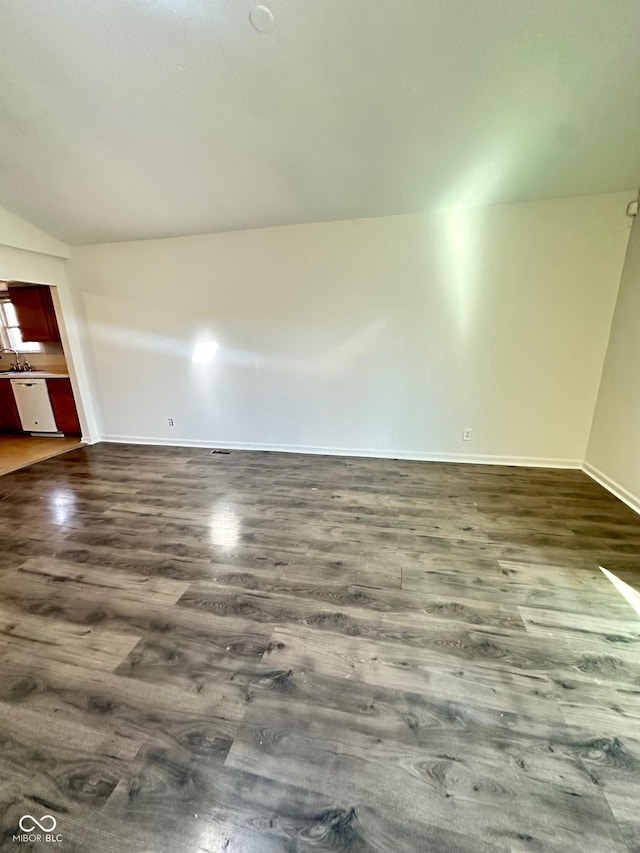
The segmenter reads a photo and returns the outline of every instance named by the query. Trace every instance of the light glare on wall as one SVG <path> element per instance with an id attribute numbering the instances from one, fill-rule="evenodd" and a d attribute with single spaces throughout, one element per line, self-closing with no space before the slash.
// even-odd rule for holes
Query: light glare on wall
<path id="1" fill-rule="evenodd" d="M 212 361 L 219 345 L 214 341 L 201 341 L 196 344 L 192 356 L 192 363 L 203 363 Z"/>

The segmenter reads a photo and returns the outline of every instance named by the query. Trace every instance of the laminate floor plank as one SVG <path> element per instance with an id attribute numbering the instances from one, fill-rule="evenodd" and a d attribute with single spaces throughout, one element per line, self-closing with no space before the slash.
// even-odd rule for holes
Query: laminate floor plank
<path id="1" fill-rule="evenodd" d="M 546 636 L 558 636 L 567 639 L 573 636 L 578 638 L 599 641 L 603 649 L 615 652 L 618 648 L 627 653 L 635 653 L 640 660 L 640 621 L 630 606 L 624 616 L 617 612 L 611 616 L 562 612 L 556 609 L 547 609 L 539 607 L 522 607 L 517 608 L 528 631 Z"/>
<path id="2" fill-rule="evenodd" d="M 189 582 L 172 580 L 168 578 L 137 575 L 133 573 L 95 567 L 83 566 L 50 558 L 31 558 L 13 571 L 6 573 L 0 581 L 14 581 L 17 589 L 21 589 L 26 581 L 44 582 L 53 594 L 61 590 L 85 590 L 87 594 L 107 592 L 120 597 L 130 597 L 147 602 L 173 604 L 181 597 L 189 586 Z"/>
<path id="3" fill-rule="evenodd" d="M 271 579 L 249 573 L 231 573 L 219 576 L 213 583 L 197 582 L 190 586 L 189 593 L 199 593 L 205 598 L 230 587 L 278 596 L 316 600 L 335 606 L 355 607 L 376 612 L 401 614 L 409 612 L 416 612 L 435 617 L 453 618 L 477 624 L 508 625 L 514 626 L 520 623 L 516 607 L 457 595 L 452 597 L 432 595 L 427 593 L 418 594 L 414 591 L 407 592 L 393 587 L 368 588 L 356 583 L 349 583 L 351 578 L 349 572 L 344 572 L 342 583 L 338 584 L 332 576 L 330 583 L 322 572 L 309 573 L 309 581 L 301 581 L 296 567 L 286 566 L 278 579 Z"/>
<path id="4" fill-rule="evenodd" d="M 0 701 L 0 735 L 3 741 L 15 740 L 25 743 L 38 750 L 54 749 L 58 750 L 62 747 L 72 755 L 79 752 L 112 757 L 124 760 L 131 759 L 138 753 L 143 741 L 127 736 L 120 732 L 103 732 L 57 715 L 51 717 L 22 707 L 18 710 L 10 703 Z"/>
<path id="5" fill-rule="evenodd" d="M 452 664 L 457 661 L 459 667 L 471 665 L 471 671 L 488 669 L 497 674 L 530 674 L 546 678 L 605 677 L 613 684 L 632 687 L 640 686 L 640 660 L 637 654 L 627 651 L 618 644 L 611 651 L 599 642 L 584 638 L 579 644 L 560 637 L 536 636 L 535 643 L 530 642 L 526 632 L 480 626 L 471 626 L 444 620 L 433 620 L 428 630 L 417 633 L 375 627 L 361 640 L 377 644 L 386 659 L 393 656 L 427 661 L 431 655 L 438 659 L 446 659 Z M 310 649 L 321 643 L 324 651 L 337 647 L 341 629 L 350 640 L 342 644 L 342 649 L 348 649 L 362 637 L 349 629 L 349 621 L 329 617 L 312 623 L 311 631 L 301 625 L 289 626 L 288 645 L 296 649 L 302 638 Z M 272 638 L 269 654 L 284 653 L 287 646 L 282 639 L 285 628 L 277 628 Z M 319 638 L 324 629 L 328 635 L 324 642 Z M 374 650 L 365 660 L 376 660 Z"/>
<path id="6" fill-rule="evenodd" d="M 558 852 L 577 848 L 585 832 L 600 851 L 626 851 L 620 829 L 611 820 L 611 811 L 602 793 L 579 764 L 563 756 L 535 762 L 521 749 L 506 762 L 503 750 L 491 751 L 485 742 L 475 753 L 467 738 L 460 742 L 450 733 L 418 748 L 360 734 L 352 730 L 340 737 L 344 721 L 340 715 L 327 713 L 322 724 L 293 706 L 273 710 L 257 699 L 249 708 L 227 757 L 227 766 L 302 787 L 314 785 L 322 792 L 338 794 L 390 811 L 410 824 L 428 812 L 430 825 L 469 834 L 469 842 L 491 840 L 498 849 L 502 844 L 509 849 L 525 849 L 524 841 Z M 520 796 L 526 790 L 527 802 Z"/>
<path id="7" fill-rule="evenodd" d="M 553 693 L 566 720 L 585 729 L 611 737 L 629 737 L 640 742 L 640 686 L 611 685 L 607 680 L 586 680 L 578 673 L 570 679 L 560 678 L 553 681 Z"/>
<path id="8" fill-rule="evenodd" d="M 227 701 L 222 692 L 185 691 L 166 684 L 156 685 L 111 673 L 99 672 L 80 665 L 37 659 L 19 650 L 10 649 L 0 660 L 0 701 L 16 708 L 21 714 L 24 709 L 71 721 L 92 729 L 121 734 L 143 743 L 150 742 L 165 746 L 171 745 L 180 732 L 204 724 L 219 737 L 231 739 L 237 730 L 237 723 L 244 711 L 237 701 Z"/>
<path id="9" fill-rule="evenodd" d="M 640 782 L 640 740 L 628 737 L 599 738 L 591 742 L 582 759 L 586 767 L 603 791 L 623 837 L 631 851 L 640 850 L 640 817 L 636 795 L 637 787 Z"/>
<path id="10" fill-rule="evenodd" d="M 355 554 L 348 557 L 344 554 L 340 559 L 325 555 L 316 555 L 312 556 L 307 553 L 304 560 L 294 560 L 280 561 L 280 572 L 278 579 L 285 577 L 292 582 L 311 583 L 321 581 L 323 585 L 364 587 L 371 589 L 400 589 L 402 582 L 402 570 L 399 566 L 390 567 L 381 559 L 376 558 L 372 560 L 360 555 Z"/>
<path id="11" fill-rule="evenodd" d="M 592 614 L 598 616 L 604 614 L 617 615 L 624 620 L 629 615 L 629 605 L 612 589 L 593 583 L 586 589 L 578 585 L 571 588 L 556 586 L 533 577 L 531 585 L 496 573 L 490 565 L 479 564 L 463 573 L 458 572 L 454 564 L 448 569 L 441 567 L 437 570 L 423 570 L 419 576 L 410 572 L 403 572 L 403 590 L 410 594 L 430 594 L 438 596 L 462 597 L 470 600 L 499 601 L 505 605 L 540 607 L 570 613 Z M 531 571 L 535 573 L 539 568 L 530 563 Z"/>
<path id="12" fill-rule="evenodd" d="M 512 630 L 525 630 L 517 609 L 462 599 L 438 599 L 422 600 L 422 606 L 402 609 L 366 606 L 363 601 L 335 602 L 328 596 L 303 596 L 299 588 L 297 594 L 285 593 L 281 584 L 279 589 L 275 589 L 234 587 L 221 584 L 195 584 L 179 599 L 178 606 L 223 615 L 240 615 L 258 622 L 275 626 L 295 623 L 342 632 L 352 636 L 365 636 L 388 641 L 397 640 L 406 643 L 427 644 L 431 641 L 434 631 L 445 630 L 448 636 L 458 628 L 462 631 L 468 626 L 504 628 Z M 434 619 L 425 626 L 426 615 Z"/>
<path id="13" fill-rule="evenodd" d="M 279 577 L 282 569 L 277 560 L 266 558 L 253 560 L 237 561 L 231 564 L 224 562 L 215 562 L 211 559 L 193 559 L 182 556 L 165 555 L 142 549 L 117 549 L 107 546 L 78 546 L 64 544 L 56 549 L 54 556 L 64 562 L 128 572 L 149 577 L 163 577 L 175 580 L 205 580 L 217 577 L 221 573 L 240 570 L 249 570 L 274 577 Z M 44 552 L 39 552 L 37 556 L 42 557 Z"/>
<path id="14" fill-rule="evenodd" d="M 97 669 L 113 670 L 140 640 L 139 635 L 105 630 L 84 624 L 79 625 L 60 619 L 57 614 L 51 618 L 21 611 L 6 604 L 7 599 L 3 598 L 4 604 L 0 604 L 0 656 L 3 648 L 17 647 L 28 650 L 35 656 L 49 657 L 53 660 L 68 662 L 78 662 L 88 658 Z"/>
<path id="15" fill-rule="evenodd" d="M 398 645 L 356 637 L 345 637 L 330 633 L 295 626 L 291 628 L 279 628 L 273 633 L 269 647 L 262 660 L 272 668 L 272 677 L 286 685 L 290 673 L 311 671 L 346 680 L 353 679 L 373 686 L 440 697 L 507 712 L 524 713 L 530 716 L 544 716 L 561 721 L 563 717 L 559 707 L 552 697 L 553 687 L 546 674 L 508 667 L 499 667 L 468 664 L 458 656 L 439 650 Z M 489 658 L 494 659 L 489 646 L 486 650 Z"/>

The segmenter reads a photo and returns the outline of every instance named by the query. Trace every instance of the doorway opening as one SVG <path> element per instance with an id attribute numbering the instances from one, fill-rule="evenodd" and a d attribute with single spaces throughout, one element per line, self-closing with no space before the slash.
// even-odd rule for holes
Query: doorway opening
<path id="1" fill-rule="evenodd" d="M 78 412 L 79 408 L 69 371 L 69 363 L 60 330 L 61 324 L 56 308 L 52 286 L 19 281 L 1 281 L 0 289 L 0 475 L 80 446 L 82 431 Z"/>

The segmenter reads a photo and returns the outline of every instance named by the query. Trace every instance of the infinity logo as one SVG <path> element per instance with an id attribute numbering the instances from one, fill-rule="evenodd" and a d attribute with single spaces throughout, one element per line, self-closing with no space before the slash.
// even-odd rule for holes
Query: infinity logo
<path id="1" fill-rule="evenodd" d="M 23 832 L 30 833 L 37 827 L 43 832 L 49 833 L 55 830 L 57 823 L 56 819 L 51 815 L 44 815 L 38 820 L 31 815 L 28 814 L 21 817 L 19 821 L 20 828 Z M 31 821 L 31 824 L 25 824 L 25 821 Z"/>

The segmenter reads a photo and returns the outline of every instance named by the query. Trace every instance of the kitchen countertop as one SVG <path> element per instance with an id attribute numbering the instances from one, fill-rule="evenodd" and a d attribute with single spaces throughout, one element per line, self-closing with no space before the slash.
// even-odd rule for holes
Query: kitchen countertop
<path id="1" fill-rule="evenodd" d="M 0 379 L 15 379 L 13 378 L 27 379 L 31 378 L 34 379 L 38 378 L 53 379 L 69 378 L 68 373 L 56 373 L 44 371 L 16 371 L 0 372 Z"/>

